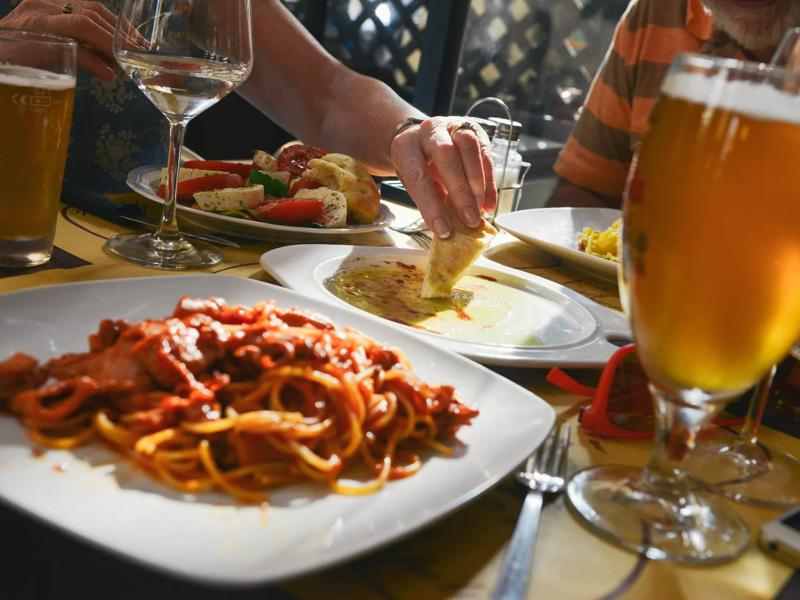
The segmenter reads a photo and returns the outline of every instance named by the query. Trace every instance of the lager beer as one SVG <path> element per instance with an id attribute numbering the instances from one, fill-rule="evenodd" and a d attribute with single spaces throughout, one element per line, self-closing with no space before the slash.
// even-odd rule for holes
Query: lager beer
<path id="1" fill-rule="evenodd" d="M 74 61 L 74 46 L 72 46 L 72 64 L 66 73 L 47 69 L 0 62 L 0 195 L 0 266 L 30 266 L 46 262 L 50 258 L 65 165 L 75 90 Z M 23 42 L 9 41 L 7 37 L 16 32 L 1 32 L 0 37 L 0 50 L 7 44 L 23 44 L 31 49 L 27 52 L 33 57 L 37 57 L 37 50 L 29 39 Z M 48 51 L 39 51 L 38 56 L 46 55 Z M 72 42 L 63 42 L 69 47 Z"/>
<path id="2" fill-rule="evenodd" d="M 800 334 L 800 170 L 796 163 L 800 150 L 800 97 L 775 74 L 774 81 L 754 68 L 748 76 L 735 79 L 716 73 L 671 70 L 665 82 L 626 189 L 624 232 L 624 261 L 629 287 L 632 323 L 642 362 L 654 383 L 669 389 L 701 389 L 721 397 L 747 388 L 783 357 Z"/>

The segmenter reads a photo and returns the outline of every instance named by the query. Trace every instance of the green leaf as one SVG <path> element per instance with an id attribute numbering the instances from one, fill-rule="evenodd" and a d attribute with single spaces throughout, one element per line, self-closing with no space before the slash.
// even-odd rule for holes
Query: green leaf
<path id="1" fill-rule="evenodd" d="M 250 171 L 249 182 L 252 184 L 263 184 L 265 197 L 268 196 L 279 197 L 283 198 L 288 197 L 289 193 L 288 187 L 280 181 L 263 172 L 254 169 Z"/>

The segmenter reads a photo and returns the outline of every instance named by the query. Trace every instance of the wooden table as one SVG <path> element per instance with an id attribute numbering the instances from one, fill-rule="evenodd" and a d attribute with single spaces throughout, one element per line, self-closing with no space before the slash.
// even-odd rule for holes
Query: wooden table
<path id="1" fill-rule="evenodd" d="M 9 509 L 0 509 L 0 526 L 5 534 L 4 583 L 14 580 L 20 598 L 192 598 L 376 598 L 487 598 L 493 586 L 524 497 L 510 476 L 475 501 L 414 536 L 340 566 L 267 588 L 239 591 L 220 591 L 180 582 L 129 563 L 53 531 Z M 741 558 L 721 566 L 700 568 L 647 561 L 606 543 L 588 532 L 567 511 L 562 498 L 547 505 L 543 513 L 530 592 L 530 598 L 725 598 L 773 598 L 787 583 L 793 571 L 752 546 Z M 0 271 L 0 293 L 65 282 L 167 274 L 121 262 L 102 251 L 104 240 L 124 229 L 72 208 L 62 207 L 55 244 L 59 250 L 49 266 L 28 272 Z M 620 309 L 616 287 L 596 280 L 502 234 L 489 251 L 491 259 L 554 280 L 614 309 Z M 589 465 L 605 463 L 644 464 L 649 454 L 649 442 L 615 441 L 587 435 L 576 427 L 574 415 L 566 420 L 574 428 L 569 460 L 571 472 Z M 543 398 L 561 414 L 573 410 L 581 398 L 565 393 L 545 382 L 545 371 L 530 369 L 495 369 Z M 257 244 L 225 250 L 225 262 L 206 271 L 272 281 L 258 265 L 259 256 L 275 244 Z M 368 234 L 348 243 L 415 247 L 410 238 L 394 232 Z M 777 432 L 765 429 L 761 439 L 779 449 L 800 452 L 800 441 Z M 762 523 L 776 516 L 775 512 L 738 505 L 754 536 Z M 415 218 L 415 211 L 399 205 L 392 208 L 401 223 Z M 597 375 L 588 371 L 579 374 L 589 380 Z"/>

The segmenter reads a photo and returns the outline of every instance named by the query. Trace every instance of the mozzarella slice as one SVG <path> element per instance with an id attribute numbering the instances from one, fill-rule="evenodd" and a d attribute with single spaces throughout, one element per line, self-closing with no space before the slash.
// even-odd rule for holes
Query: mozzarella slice
<path id="1" fill-rule="evenodd" d="M 264 202 L 264 189 L 262 185 L 258 184 L 247 187 L 237 188 L 226 188 L 215 190 L 201 192 L 197 192 L 192 196 L 201 209 L 207 211 L 220 212 L 236 210 L 246 207 L 251 208 Z"/>
<path id="2" fill-rule="evenodd" d="M 178 181 L 181 182 L 185 180 L 194 179 L 208 175 L 223 174 L 227 173 L 223 171 L 187 168 L 181 167 L 179 170 Z M 167 168 L 162 168 L 160 174 L 160 185 L 166 185 L 167 179 Z"/>
<path id="3" fill-rule="evenodd" d="M 297 192 L 294 197 L 296 199 L 302 198 L 311 199 L 315 199 L 323 201 L 323 208 L 320 216 L 317 220 L 323 227 L 330 228 L 336 228 L 345 227 L 347 223 L 347 200 L 344 194 L 338 191 L 325 187 L 321 187 L 314 189 L 302 189 Z"/>

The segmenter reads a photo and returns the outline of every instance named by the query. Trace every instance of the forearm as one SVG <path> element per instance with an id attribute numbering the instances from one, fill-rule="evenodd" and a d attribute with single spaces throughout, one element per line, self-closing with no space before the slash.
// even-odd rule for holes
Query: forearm
<path id="1" fill-rule="evenodd" d="M 376 174 L 382 175 L 394 173 L 394 167 L 390 158 L 390 149 L 395 126 L 406 118 L 413 116 L 424 117 L 422 113 L 404 101 L 385 84 L 377 80 L 348 71 L 350 75 L 337 80 L 320 134 L 320 145 L 332 147 L 335 142 L 340 151 L 352 155 L 364 163 Z"/>
<path id="2" fill-rule="evenodd" d="M 389 88 L 376 80 L 356 74 L 329 55 L 297 22 L 277 0 L 256 0 L 253 4 L 255 66 L 250 77 L 240 90 L 241 95 L 289 132 L 306 143 L 320 146 L 329 150 L 350 154 L 364 163 L 376 174 L 391 174 L 394 170 L 388 153 L 395 124 L 410 116 L 421 116 L 419 112 L 400 98 Z"/>
<path id="3" fill-rule="evenodd" d="M 577 186 L 560 177 L 558 182 L 550 197 L 546 203 L 546 207 L 590 207 L 613 208 L 619 208 L 620 204 L 619 199 L 603 196 L 586 189 Z"/>

